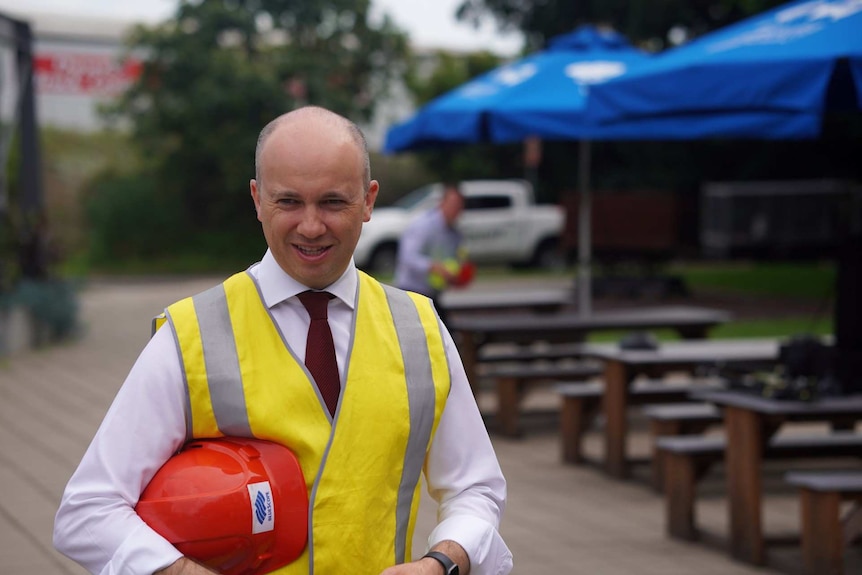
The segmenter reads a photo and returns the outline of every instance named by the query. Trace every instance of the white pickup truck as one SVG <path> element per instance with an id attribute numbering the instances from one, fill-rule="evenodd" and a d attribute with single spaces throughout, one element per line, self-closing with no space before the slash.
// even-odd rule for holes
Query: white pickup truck
<path id="1" fill-rule="evenodd" d="M 554 205 L 536 205 L 531 185 L 525 180 L 468 180 L 460 183 L 465 197 L 465 207 L 457 224 L 464 237 L 466 249 L 471 260 L 477 264 L 501 264 L 553 268 L 562 266 L 565 262 L 559 246 L 564 227 L 565 214 L 562 207 Z M 419 188 L 400 199 L 393 206 L 375 208 L 370 221 L 364 224 L 354 255 L 357 266 L 367 271 L 386 273 L 394 269 L 399 239 L 413 218 L 436 205 L 442 192 L 442 183 L 434 183 Z"/>

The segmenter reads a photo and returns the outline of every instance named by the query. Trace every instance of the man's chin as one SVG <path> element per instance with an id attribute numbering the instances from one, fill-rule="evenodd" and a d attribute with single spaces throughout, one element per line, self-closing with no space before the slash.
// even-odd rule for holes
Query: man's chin
<path id="1" fill-rule="evenodd" d="M 319 264 L 315 265 L 304 263 L 292 269 L 294 273 L 288 272 L 289 275 L 309 288 L 319 290 L 325 288 L 338 279 L 343 271 L 339 272 L 333 269 L 330 264 L 323 265 Z"/>

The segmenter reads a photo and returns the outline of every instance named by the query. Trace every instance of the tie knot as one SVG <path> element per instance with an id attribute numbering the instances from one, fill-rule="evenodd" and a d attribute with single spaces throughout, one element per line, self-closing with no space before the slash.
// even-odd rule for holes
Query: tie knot
<path id="1" fill-rule="evenodd" d="M 327 319 L 327 313 L 328 303 L 334 296 L 328 292 L 322 291 L 306 291 L 299 294 L 298 297 L 309 313 L 310 319 L 314 320 L 319 319 Z"/>

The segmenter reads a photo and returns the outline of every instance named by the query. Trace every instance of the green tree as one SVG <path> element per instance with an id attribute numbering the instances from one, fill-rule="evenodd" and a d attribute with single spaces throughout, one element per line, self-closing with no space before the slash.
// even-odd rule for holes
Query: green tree
<path id="1" fill-rule="evenodd" d="M 575 2 L 565 1 L 526 2 L 519 0 L 462 0 L 456 15 L 460 20 L 477 23 L 490 15 L 501 30 L 522 30 L 530 50 L 543 47 L 548 38 L 571 31 L 581 24 L 607 25 L 622 33 L 635 44 L 649 49 L 658 50 L 668 46 L 671 30 L 677 29 L 690 37 L 721 27 L 783 3 L 788 0 L 598 0 Z"/>
<path id="2" fill-rule="evenodd" d="M 183 233 L 247 233 L 257 222 L 236 215 L 252 213 L 246 189 L 253 174 L 252 160 L 257 134 L 265 122 L 303 103 L 325 106 L 359 122 L 369 119 L 374 103 L 384 94 L 406 53 L 406 37 L 387 19 L 376 25 L 368 20 L 370 0 L 183 0 L 172 20 L 154 27 L 137 27 L 130 40 L 129 49 L 145 61 L 139 80 L 108 113 L 129 122 L 132 137 L 147 162 L 145 169 L 157 178 L 156 192 L 164 198 L 181 198 Z"/>

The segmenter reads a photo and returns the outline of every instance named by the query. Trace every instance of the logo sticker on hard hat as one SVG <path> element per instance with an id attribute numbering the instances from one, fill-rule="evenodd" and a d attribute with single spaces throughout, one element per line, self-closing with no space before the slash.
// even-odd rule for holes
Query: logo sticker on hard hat
<path id="1" fill-rule="evenodd" d="M 247 487 L 249 492 L 252 509 L 252 533 L 255 534 L 274 530 L 274 510 L 272 498 L 272 491 L 269 482 L 259 482 L 261 483 L 249 484 Z"/>

